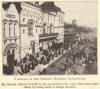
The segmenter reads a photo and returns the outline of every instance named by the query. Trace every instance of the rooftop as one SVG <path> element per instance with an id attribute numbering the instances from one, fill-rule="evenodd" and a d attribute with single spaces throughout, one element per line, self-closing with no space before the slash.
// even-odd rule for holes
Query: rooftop
<path id="1" fill-rule="evenodd" d="M 58 12 L 59 11 L 63 13 L 65 13 L 61 10 L 62 9 L 58 7 L 53 3 L 55 2 L 52 1 L 48 2 L 43 2 L 45 3 L 41 4 L 41 8 L 42 10 L 51 11 Z"/>

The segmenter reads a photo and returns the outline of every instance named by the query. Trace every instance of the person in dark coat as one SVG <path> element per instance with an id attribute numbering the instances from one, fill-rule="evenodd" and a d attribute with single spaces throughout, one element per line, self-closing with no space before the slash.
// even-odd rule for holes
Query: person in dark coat
<path id="1" fill-rule="evenodd" d="M 8 69 L 10 72 L 10 74 L 13 74 L 14 70 L 14 55 L 8 55 L 7 58 Z"/>

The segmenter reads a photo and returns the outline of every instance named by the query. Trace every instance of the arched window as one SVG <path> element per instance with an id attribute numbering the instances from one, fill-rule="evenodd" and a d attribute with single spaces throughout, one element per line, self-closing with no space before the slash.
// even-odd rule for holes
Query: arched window
<path id="1" fill-rule="evenodd" d="M 9 20 L 5 19 L 3 21 L 3 36 L 6 37 L 6 30 L 8 21 Z"/>
<path id="2" fill-rule="evenodd" d="M 15 30 L 16 22 L 14 25 L 14 37 L 15 35 Z"/>
<path id="3" fill-rule="evenodd" d="M 13 36 L 18 36 L 19 34 L 18 35 L 19 31 L 17 31 L 18 25 L 18 21 L 16 20 L 14 20 L 13 29 L 14 27 L 13 32 Z"/>
<path id="4" fill-rule="evenodd" d="M 28 23 L 28 36 L 33 36 L 33 25 L 34 21 L 33 20 L 29 20 Z"/>
<path id="5" fill-rule="evenodd" d="M 46 32 L 46 23 L 44 23 L 43 26 L 43 34 L 47 33 Z"/>
<path id="6" fill-rule="evenodd" d="M 11 24 L 13 23 L 10 23 L 9 26 L 9 37 L 11 37 Z"/>
<path id="7" fill-rule="evenodd" d="M 53 33 L 53 24 L 51 22 L 50 27 L 50 33 Z"/>
<path id="8" fill-rule="evenodd" d="M 5 32 L 6 24 L 7 23 L 4 23 L 4 27 L 3 32 L 4 38 L 5 36 L 5 34 L 6 30 Z"/>

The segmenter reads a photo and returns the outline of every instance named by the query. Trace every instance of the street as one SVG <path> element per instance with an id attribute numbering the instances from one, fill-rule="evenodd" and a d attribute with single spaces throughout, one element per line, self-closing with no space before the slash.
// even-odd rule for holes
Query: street
<path id="1" fill-rule="evenodd" d="M 53 75 L 56 74 L 54 75 L 59 74 L 57 75 L 65 74 L 65 66 L 64 66 L 67 58 L 69 60 L 67 56 L 67 53 L 65 54 L 53 63 L 50 65 L 49 66 L 47 69 L 46 67 L 45 74 L 49 74 Z M 96 69 L 97 71 L 96 67 L 96 63 L 90 63 L 87 68 L 83 68 L 85 67 L 81 64 L 72 64 L 71 68 L 71 72 L 70 73 L 68 73 L 72 75 L 73 73 L 73 68 L 75 68 L 78 73 L 81 74 L 96 74 Z M 71 58 L 70 60 L 72 61 Z"/>

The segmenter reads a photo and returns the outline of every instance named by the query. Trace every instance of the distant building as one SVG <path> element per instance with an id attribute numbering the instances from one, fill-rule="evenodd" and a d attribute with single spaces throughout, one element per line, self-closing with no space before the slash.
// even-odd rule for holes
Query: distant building
<path id="1" fill-rule="evenodd" d="M 5 63 L 3 64 L 7 64 L 7 59 L 8 55 L 14 55 L 13 58 L 14 59 L 18 61 L 20 61 L 20 59 L 24 58 L 26 54 L 30 54 L 40 52 L 41 50 L 48 49 L 48 47 L 52 46 L 52 45 L 54 42 L 59 43 L 63 43 L 64 41 L 64 14 L 59 7 L 55 6 L 54 2 L 45 2 L 41 5 L 39 5 L 39 2 L 23 2 L 19 3 L 13 2 L 15 3 L 9 2 L 2 4 L 2 20 L 3 38 L 3 58 Z"/>
<path id="2" fill-rule="evenodd" d="M 77 20 L 75 19 L 72 20 L 72 25 L 75 26 L 77 26 Z"/>

